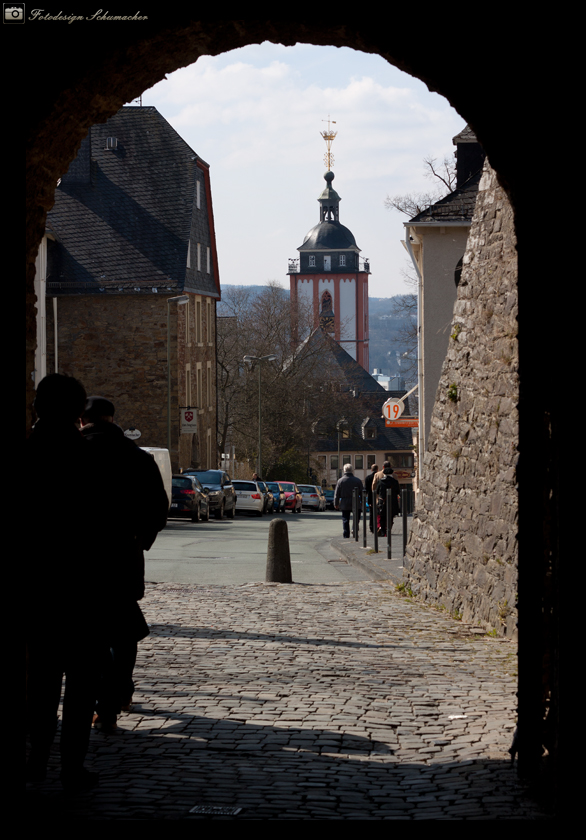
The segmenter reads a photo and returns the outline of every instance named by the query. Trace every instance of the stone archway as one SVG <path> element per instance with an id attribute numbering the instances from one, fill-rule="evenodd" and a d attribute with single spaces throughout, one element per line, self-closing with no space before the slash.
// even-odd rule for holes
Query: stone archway
<path id="1" fill-rule="evenodd" d="M 30 423 L 34 342 L 34 262 L 57 179 L 64 173 L 92 123 L 102 122 L 174 69 L 193 63 L 201 54 L 215 54 L 266 40 L 291 45 L 299 42 L 352 48 L 377 54 L 447 98 L 475 132 L 513 205 L 519 256 L 519 322 L 521 391 L 520 406 L 520 597 L 525 601 L 521 628 L 519 708 L 528 732 L 538 724 L 535 700 L 540 691 L 540 651 L 531 649 L 531 637 L 542 632 L 540 592 L 544 582 L 532 572 L 534 558 L 554 554 L 553 567 L 558 576 L 560 535 L 550 536 L 558 514 L 556 488 L 560 480 L 557 406 L 544 406 L 539 387 L 547 376 L 547 357 L 536 367 L 533 357 L 543 345 L 543 323 L 555 313 L 554 303 L 533 298 L 534 270 L 555 266 L 554 246 L 543 241 L 541 229 L 533 224 L 537 193 L 533 178 L 542 149 L 543 110 L 536 105 L 547 68 L 537 61 L 532 67 L 532 78 L 520 104 L 518 89 L 527 79 L 527 53 L 509 51 L 503 62 L 500 24 L 484 21 L 480 33 L 449 25 L 449 43 L 436 32 L 436 21 L 417 20 L 417 32 L 407 34 L 402 26 L 387 33 L 376 18 L 338 23 L 282 21 L 218 20 L 198 21 L 174 10 L 171 18 L 108 25 L 97 37 L 93 22 L 38 24 L 29 26 L 27 50 L 20 52 L 21 78 L 31 78 L 27 63 L 34 54 L 35 66 L 30 84 L 35 93 L 25 110 L 27 128 L 27 419 Z M 555 732 L 560 757 L 565 745 L 562 726 Z M 554 656 L 560 650 L 560 629 L 550 641 Z M 532 527 L 537 512 L 538 520 L 547 520 L 548 528 Z M 529 751 L 533 765 L 538 747 L 534 742 Z M 557 671 L 560 682 L 570 672 Z"/>

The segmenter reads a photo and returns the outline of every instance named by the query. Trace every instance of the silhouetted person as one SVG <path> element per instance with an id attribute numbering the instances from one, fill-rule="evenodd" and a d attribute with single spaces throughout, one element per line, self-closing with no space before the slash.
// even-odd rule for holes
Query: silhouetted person
<path id="1" fill-rule="evenodd" d="M 103 664 L 102 678 L 97 698 L 95 726 L 106 732 L 115 729 L 117 716 L 121 710 L 130 708 L 134 687 L 132 676 L 137 654 L 137 643 L 149 634 L 148 627 L 137 602 L 144 596 L 144 551 L 152 547 L 158 532 L 166 525 L 169 503 L 159 469 L 153 458 L 125 436 L 121 428 L 113 422 L 115 408 L 111 401 L 97 395 L 88 398 L 82 418 L 82 433 L 91 455 L 100 466 L 93 479 L 101 502 L 90 515 L 89 533 L 95 558 L 94 583 L 102 594 L 109 654 Z"/>
<path id="2" fill-rule="evenodd" d="M 399 514 L 400 506 L 400 487 L 399 483 L 393 476 L 393 470 L 389 462 L 384 462 L 382 474 L 377 474 L 376 493 L 378 497 L 379 529 L 379 536 L 387 536 L 387 527 L 390 532 L 392 529 L 394 517 Z M 390 522 L 387 523 L 387 510 L 386 505 L 387 491 L 390 491 L 391 497 Z"/>
<path id="3" fill-rule="evenodd" d="M 27 781 L 38 782 L 44 780 L 51 745 L 55 736 L 63 673 L 66 678 L 60 744 L 62 782 L 65 788 L 74 791 L 90 787 L 97 782 L 97 774 L 88 773 L 83 766 L 89 740 L 97 681 L 97 666 L 103 651 L 100 614 L 92 583 L 92 558 L 86 552 L 87 512 L 96 501 L 91 482 L 92 465 L 86 445 L 76 424 L 85 407 L 86 393 L 81 383 L 71 377 L 51 373 L 39 383 L 34 404 L 38 419 L 26 445 L 26 473 L 35 489 L 34 536 L 25 560 L 26 576 L 27 706 L 31 751 L 27 765 Z"/>
<path id="4" fill-rule="evenodd" d="M 374 463 L 371 467 L 371 472 L 366 477 L 364 482 L 369 505 L 370 531 L 374 533 L 374 529 L 376 521 L 376 500 L 373 494 L 372 488 L 375 475 L 378 470 L 378 466 Z"/>

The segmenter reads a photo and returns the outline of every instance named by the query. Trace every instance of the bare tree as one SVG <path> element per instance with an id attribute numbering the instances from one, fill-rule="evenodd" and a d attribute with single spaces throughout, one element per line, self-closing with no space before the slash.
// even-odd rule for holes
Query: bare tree
<path id="1" fill-rule="evenodd" d="M 436 202 L 456 189 L 456 168 L 455 159 L 446 156 L 439 164 L 436 158 L 429 156 L 424 159 L 424 177 L 434 183 L 434 189 L 421 193 L 391 196 L 387 196 L 383 203 L 387 209 L 399 211 L 412 218 L 420 213 Z"/>
<path id="2" fill-rule="evenodd" d="M 290 477 L 306 478 L 307 455 L 315 438 L 315 419 L 332 408 L 332 400 L 342 399 L 323 364 L 324 336 L 320 330 L 313 330 L 313 314 L 310 307 L 296 309 L 295 329 L 310 337 L 297 348 L 293 343 L 292 306 L 288 292 L 275 282 L 266 285 L 260 294 L 255 294 L 245 288 L 228 287 L 223 295 L 221 314 L 218 318 L 218 399 L 219 451 L 224 453 L 231 444 L 235 446 L 237 460 L 254 464 L 258 453 L 258 368 L 243 361 L 245 356 L 261 357 L 275 355 L 276 360 L 261 364 L 263 468 L 266 478 L 287 469 Z"/>

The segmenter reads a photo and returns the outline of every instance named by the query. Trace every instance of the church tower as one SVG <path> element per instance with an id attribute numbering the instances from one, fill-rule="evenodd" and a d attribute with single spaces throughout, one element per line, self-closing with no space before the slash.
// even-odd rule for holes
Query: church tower
<path id="1" fill-rule="evenodd" d="M 339 205 L 341 198 L 333 187 L 334 174 L 331 170 L 332 163 L 331 144 L 337 133 L 329 130 L 321 132 L 329 149 L 324 159 L 328 168 L 324 176 L 326 185 L 318 200 L 320 207 L 320 221 L 308 233 L 298 250 L 300 258 L 289 261 L 288 273 L 290 278 L 291 299 L 294 305 L 307 305 L 313 312 L 314 328 L 320 326 L 334 338 L 365 370 L 369 372 L 368 329 L 368 276 L 370 272 L 369 262 L 360 259 L 360 250 L 351 231 L 339 222 Z"/>

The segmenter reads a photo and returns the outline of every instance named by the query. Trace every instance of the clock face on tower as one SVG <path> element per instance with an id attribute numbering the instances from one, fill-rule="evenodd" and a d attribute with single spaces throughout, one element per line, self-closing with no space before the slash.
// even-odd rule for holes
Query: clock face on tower
<path id="1" fill-rule="evenodd" d="M 335 321 L 333 316 L 327 316 L 321 315 L 319 320 L 321 328 L 325 331 L 329 333 L 335 333 Z"/>

